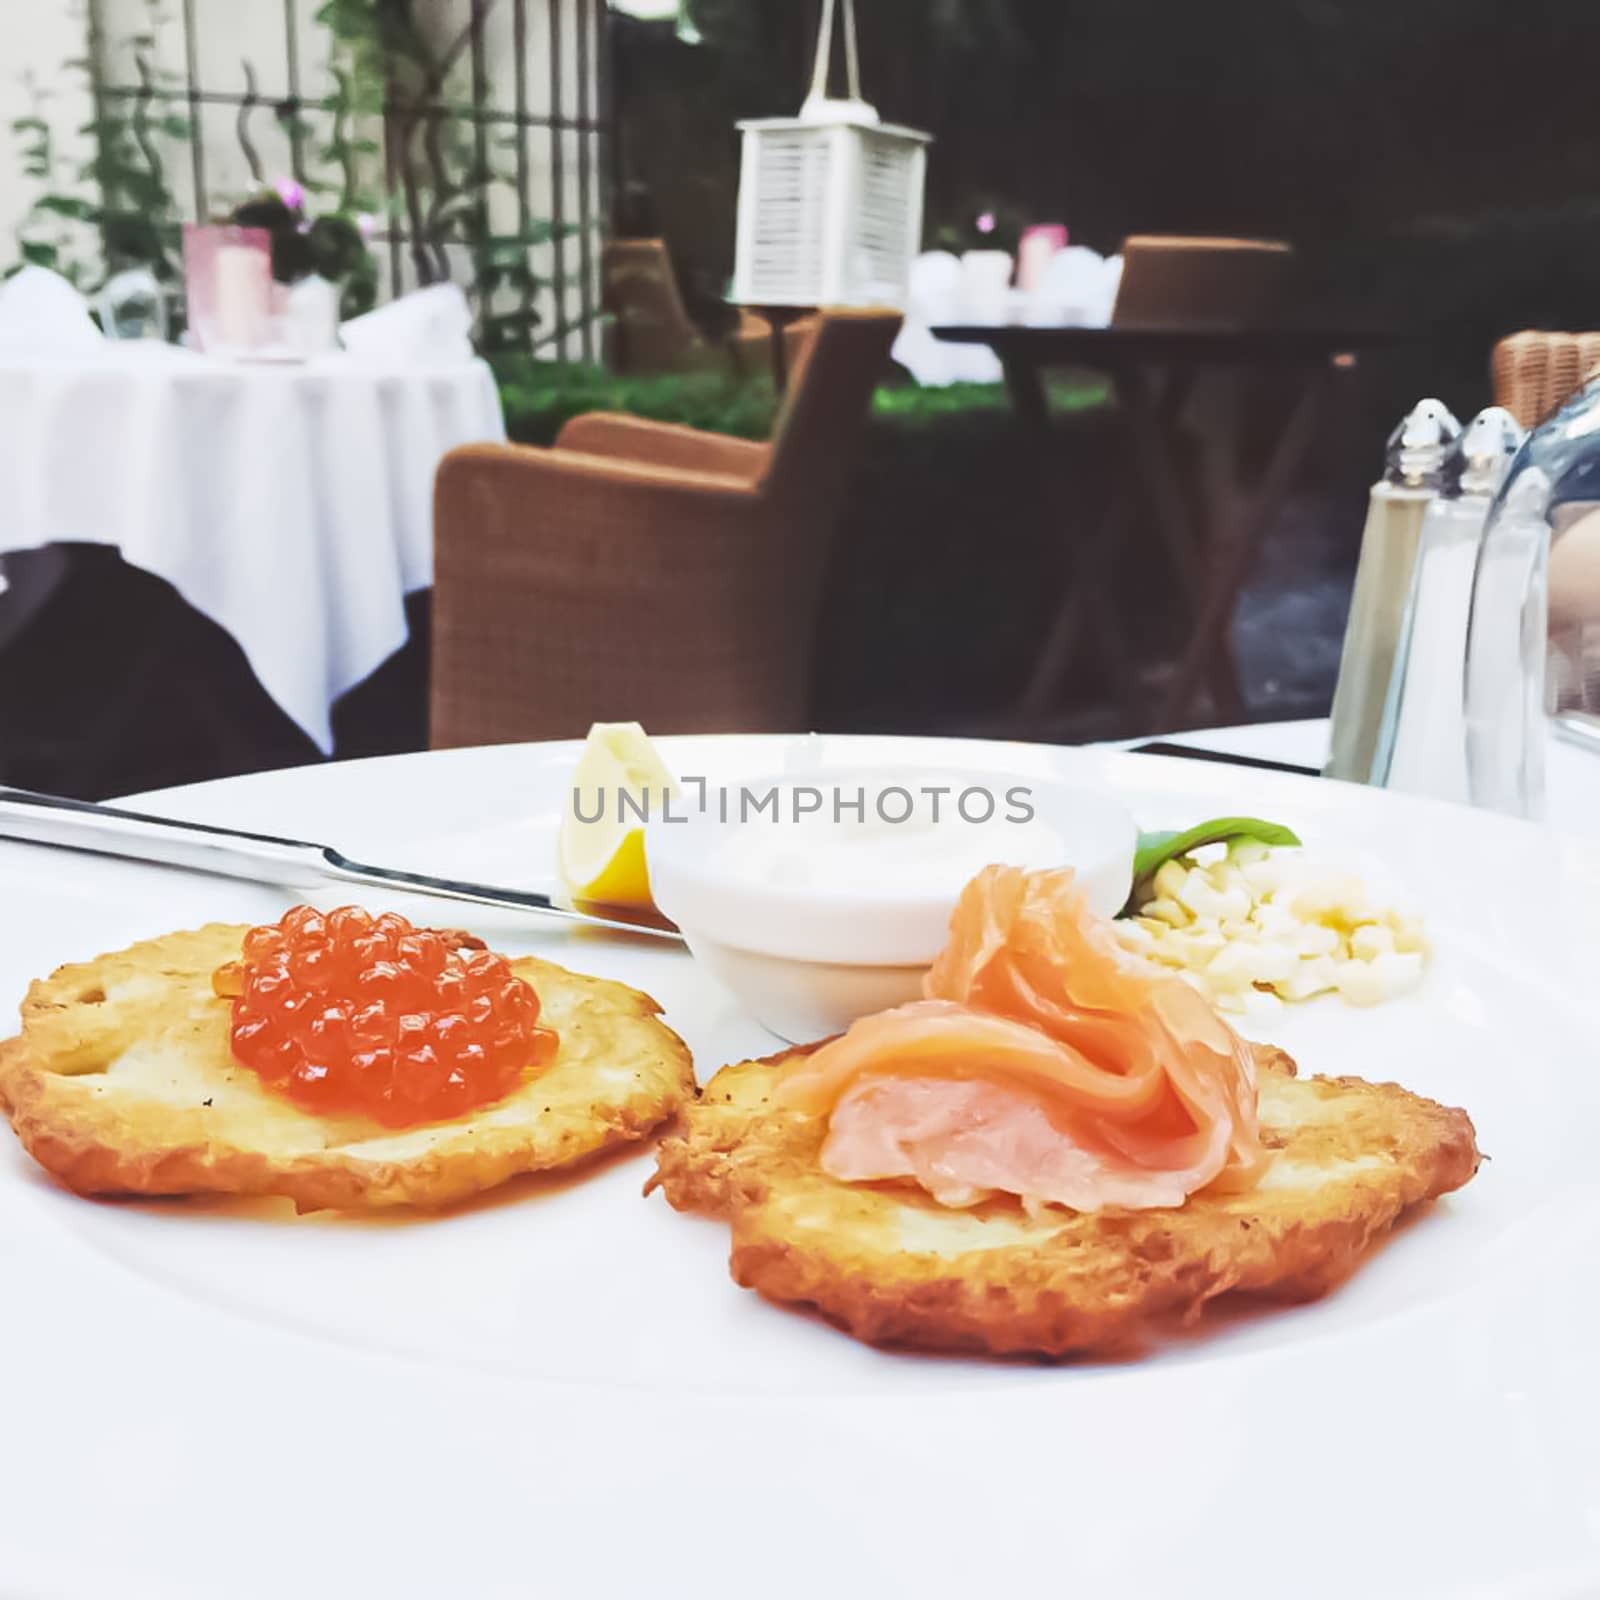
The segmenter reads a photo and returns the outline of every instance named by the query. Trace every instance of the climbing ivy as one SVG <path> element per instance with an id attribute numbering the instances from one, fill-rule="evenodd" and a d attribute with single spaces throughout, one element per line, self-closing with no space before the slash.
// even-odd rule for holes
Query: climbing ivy
<path id="1" fill-rule="evenodd" d="M 87 160 L 72 162 L 59 152 L 49 111 L 54 96 L 30 73 L 23 78 L 30 95 L 30 110 L 11 124 L 21 147 L 24 174 L 42 187 L 19 227 L 17 238 L 20 260 L 52 268 L 88 292 L 117 272 L 133 265 L 149 266 L 165 283 L 181 280 L 181 222 L 159 147 L 188 141 L 190 122 L 155 93 L 172 87 L 175 80 L 157 66 L 161 35 L 172 19 L 160 0 L 146 0 L 145 28 L 124 42 L 146 95 L 110 94 L 100 71 L 106 46 L 93 10 L 79 0 L 74 12 L 84 23 L 88 54 L 64 62 L 63 71 L 82 77 L 90 89 L 93 111 L 83 128 L 91 153 Z"/>
<path id="2" fill-rule="evenodd" d="M 515 161 L 516 135 L 478 138 L 459 91 L 469 34 L 462 32 L 438 47 L 417 19 L 419 0 L 325 0 L 316 16 L 337 41 L 336 90 L 325 106 L 334 115 L 334 131 L 322 155 L 343 173 L 348 196 L 364 164 L 381 154 L 380 142 L 354 131 L 387 120 L 398 185 L 378 206 L 369 206 L 405 232 L 415 275 L 424 285 L 449 277 L 449 246 L 462 246 L 472 262 L 480 309 L 481 342 L 487 350 L 526 348 L 537 325 L 536 298 L 549 281 L 534 271 L 531 249 L 578 232 L 576 227 L 534 218 L 510 231 L 494 226 L 493 187 L 515 181 L 501 164 Z"/>
<path id="3" fill-rule="evenodd" d="M 307 198 L 279 231 L 300 229 L 308 244 L 281 254 L 339 277 L 346 316 L 371 306 L 378 289 L 378 262 L 364 240 L 374 234 L 403 235 L 415 276 L 423 285 L 449 277 L 453 250 L 471 260 L 483 343 L 488 350 L 527 348 L 539 320 L 534 306 L 549 280 L 534 271 L 532 249 L 579 230 L 536 218 L 509 230 L 496 224 L 495 186 L 515 184 L 516 134 L 477 129 L 462 79 L 470 69 L 468 32 L 436 44 L 420 21 L 424 0 L 323 0 L 314 17 L 331 37 L 330 90 L 311 106 L 279 105 L 278 120 L 303 154 L 305 170 L 292 174 Z M 49 113 L 50 91 L 30 80 L 30 110 L 14 122 L 25 174 L 42 188 L 17 234 L 20 258 L 58 270 L 87 292 L 129 265 L 149 265 L 164 282 L 181 282 L 181 215 L 168 180 L 167 163 L 194 135 L 182 106 L 182 80 L 160 68 L 164 31 L 173 22 L 164 0 L 147 0 L 143 30 L 113 47 L 130 51 L 142 92 L 111 91 L 102 79 L 109 44 L 86 0 L 73 0 L 88 42 L 86 57 L 65 64 L 89 83 L 94 113 L 83 129 L 93 154 L 77 164 L 62 157 Z M 274 196 L 251 148 L 259 189 L 228 209 L 235 218 L 274 226 L 274 217 L 255 216 Z M 392 192 L 386 185 L 384 138 L 388 139 Z"/>

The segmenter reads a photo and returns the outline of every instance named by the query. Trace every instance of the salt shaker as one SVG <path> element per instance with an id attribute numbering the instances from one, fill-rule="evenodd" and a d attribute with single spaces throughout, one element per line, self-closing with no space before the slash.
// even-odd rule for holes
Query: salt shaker
<path id="1" fill-rule="evenodd" d="M 1401 627 L 1371 781 L 1393 789 L 1464 803 L 1470 800 L 1462 687 L 1473 580 L 1490 507 L 1525 436 L 1515 418 L 1501 406 L 1480 411 L 1460 436 L 1446 469 L 1446 485 L 1426 508 L 1418 538 L 1417 558 Z"/>
<path id="2" fill-rule="evenodd" d="M 1460 432 L 1459 422 L 1439 400 L 1424 399 L 1404 418 L 1389 439 L 1384 477 L 1372 488 L 1331 716 L 1330 749 L 1326 775 L 1358 782 L 1371 782 L 1401 627 L 1415 565 L 1424 512 L 1442 485 L 1446 460 Z"/>

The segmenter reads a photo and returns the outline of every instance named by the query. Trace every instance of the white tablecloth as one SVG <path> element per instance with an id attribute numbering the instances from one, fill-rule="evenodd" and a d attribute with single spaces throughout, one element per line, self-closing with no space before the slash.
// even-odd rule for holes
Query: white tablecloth
<path id="1" fill-rule="evenodd" d="M 1560 832 L 1586 839 L 1600 839 L 1600 755 L 1552 737 L 1547 750 L 1547 798 L 1546 823 Z M 1320 768 L 1328 753 L 1328 724 L 1324 719 L 1193 731 L 1167 736 L 1170 742 Z"/>
<path id="2" fill-rule="evenodd" d="M 391 366 L 338 354 L 299 365 L 225 364 L 168 346 L 138 345 L 56 355 L 0 352 L 0 554 L 67 541 L 116 545 L 126 560 L 166 580 L 238 641 L 264 688 L 325 752 L 331 749 L 330 706 L 406 641 L 404 595 L 432 583 L 432 480 L 441 457 L 456 444 L 505 438 L 497 389 L 484 362 Z"/>

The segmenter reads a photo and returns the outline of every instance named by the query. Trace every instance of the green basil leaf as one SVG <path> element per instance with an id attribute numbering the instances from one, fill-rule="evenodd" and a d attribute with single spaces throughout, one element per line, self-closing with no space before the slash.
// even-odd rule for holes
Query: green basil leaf
<path id="1" fill-rule="evenodd" d="M 1270 846 L 1298 846 L 1302 841 L 1292 830 L 1281 824 L 1252 817 L 1229 817 L 1208 820 L 1183 831 L 1162 831 L 1141 833 L 1135 853 L 1132 890 L 1122 915 L 1130 914 L 1147 889 L 1159 868 L 1167 862 L 1210 844 L 1251 841 Z"/>

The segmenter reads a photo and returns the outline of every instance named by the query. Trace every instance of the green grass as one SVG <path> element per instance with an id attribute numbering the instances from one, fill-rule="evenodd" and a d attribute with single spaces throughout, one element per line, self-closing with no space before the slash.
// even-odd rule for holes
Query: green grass
<path id="1" fill-rule="evenodd" d="M 769 378 L 740 379 L 716 373 L 620 377 L 595 366 L 536 362 L 520 355 L 493 358 L 510 436 L 523 443 L 550 444 L 566 421 L 590 411 L 617 411 L 744 438 L 763 439 L 769 436 L 779 401 Z M 874 399 L 873 418 L 894 428 L 912 431 L 942 427 L 965 418 L 996 417 L 1009 411 L 1009 401 L 1003 385 L 957 384 L 940 390 L 904 384 L 881 386 Z M 1063 373 L 1048 384 L 1053 408 L 1063 411 L 1085 411 L 1109 403 L 1109 386 L 1098 376 Z"/>
<path id="2" fill-rule="evenodd" d="M 914 427 L 938 424 L 950 418 L 1009 413 L 1010 399 L 1002 384 L 957 383 L 943 388 L 923 388 L 914 384 L 880 387 L 873 404 L 873 416 Z M 1108 404 L 1111 398 L 1109 382 L 1096 374 L 1063 373 L 1049 379 L 1046 386 L 1053 412 L 1082 412 Z"/>
<path id="3" fill-rule="evenodd" d="M 715 373 L 620 378 L 597 366 L 537 362 L 520 355 L 493 359 L 510 437 L 524 443 L 549 444 L 569 419 L 591 411 L 615 411 L 746 438 L 762 439 L 769 434 L 778 403 L 770 379 L 741 380 Z"/>

